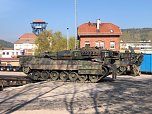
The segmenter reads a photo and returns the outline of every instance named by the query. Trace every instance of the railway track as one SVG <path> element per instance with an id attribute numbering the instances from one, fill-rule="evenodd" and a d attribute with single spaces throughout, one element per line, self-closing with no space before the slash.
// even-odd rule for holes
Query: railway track
<path id="1" fill-rule="evenodd" d="M 6 87 L 19 86 L 24 85 L 28 83 L 31 83 L 32 80 L 26 76 L 11 75 L 0 75 L 0 91 L 2 91 L 4 87 Z"/>

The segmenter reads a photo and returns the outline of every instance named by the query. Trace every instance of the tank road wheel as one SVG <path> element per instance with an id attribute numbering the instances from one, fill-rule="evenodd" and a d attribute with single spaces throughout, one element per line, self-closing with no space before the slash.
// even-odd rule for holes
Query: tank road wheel
<path id="1" fill-rule="evenodd" d="M 33 80 L 33 75 L 34 74 L 31 73 L 27 74 L 28 77 Z"/>
<path id="2" fill-rule="evenodd" d="M 41 75 L 42 80 L 47 80 L 49 77 L 49 73 L 47 71 L 43 71 L 42 70 Z"/>
<path id="3" fill-rule="evenodd" d="M 106 67 L 102 66 L 102 68 L 103 72 L 102 70 L 102 76 L 103 78 L 107 76 L 108 74 L 108 69 Z"/>
<path id="4" fill-rule="evenodd" d="M 99 80 L 99 76 L 91 75 L 89 75 L 89 80 L 94 83 L 98 82 Z"/>
<path id="5" fill-rule="evenodd" d="M 124 74 L 127 70 L 128 69 L 124 66 L 120 66 L 117 71 L 118 75 L 120 75 Z"/>
<path id="6" fill-rule="evenodd" d="M 136 65 L 134 64 L 132 65 L 133 71 L 134 76 L 140 76 L 140 69 L 139 71 L 140 68 Z"/>
<path id="7" fill-rule="evenodd" d="M 68 77 L 69 74 L 66 72 L 64 71 L 60 73 L 60 79 L 63 81 L 67 81 Z"/>
<path id="8" fill-rule="evenodd" d="M 33 71 L 32 74 L 32 79 L 34 80 L 38 80 L 41 75 L 42 74 L 38 71 Z"/>
<path id="9" fill-rule="evenodd" d="M 86 75 L 79 75 L 78 77 L 80 81 L 81 82 L 85 82 L 88 78 L 88 76 Z"/>
<path id="10" fill-rule="evenodd" d="M 70 81 L 74 82 L 75 81 L 78 79 L 78 74 L 75 72 L 70 72 L 69 77 Z"/>
<path id="11" fill-rule="evenodd" d="M 30 67 L 23 67 L 23 71 L 26 75 L 27 74 L 30 72 Z"/>
<path id="12" fill-rule="evenodd" d="M 52 71 L 50 74 L 50 78 L 54 81 L 58 79 L 59 77 L 59 73 L 56 71 Z"/>

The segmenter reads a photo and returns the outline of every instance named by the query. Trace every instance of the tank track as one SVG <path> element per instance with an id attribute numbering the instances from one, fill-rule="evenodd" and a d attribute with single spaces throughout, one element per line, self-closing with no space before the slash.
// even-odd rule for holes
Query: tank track
<path id="1" fill-rule="evenodd" d="M 72 82 L 87 83 L 96 83 L 100 81 L 107 76 L 107 72 L 103 75 L 99 76 L 95 75 L 78 75 L 78 73 L 73 71 L 50 71 L 52 72 L 48 71 L 44 71 L 34 70 L 27 74 L 27 75 L 31 80 L 38 81 L 57 81 L 68 82 Z"/>

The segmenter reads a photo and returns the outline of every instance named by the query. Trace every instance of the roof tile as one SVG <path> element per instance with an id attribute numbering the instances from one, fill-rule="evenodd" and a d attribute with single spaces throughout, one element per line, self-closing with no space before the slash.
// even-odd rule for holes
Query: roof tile
<path id="1" fill-rule="evenodd" d="M 35 34 L 31 33 L 26 33 L 22 35 L 21 36 L 15 43 L 16 44 L 20 44 L 27 43 L 34 44 L 35 42 L 35 40 L 37 36 Z"/>
<path id="2" fill-rule="evenodd" d="M 37 22 L 41 22 L 45 23 L 45 21 L 43 20 L 34 20 L 32 21 L 36 23 Z"/>
<path id="3" fill-rule="evenodd" d="M 117 35 L 121 35 L 122 33 L 119 27 L 118 26 L 111 23 L 100 23 L 99 29 L 100 28 L 98 32 L 97 29 L 97 24 L 95 23 L 88 22 L 90 23 L 85 23 L 79 26 L 78 28 L 78 32 L 79 36 L 81 34 L 87 34 L 85 35 L 93 34 L 108 35 L 114 35 L 112 34 Z"/>
<path id="4" fill-rule="evenodd" d="M 26 33 L 22 35 L 21 34 L 20 39 L 23 38 L 36 38 L 36 35 L 33 33 Z"/>

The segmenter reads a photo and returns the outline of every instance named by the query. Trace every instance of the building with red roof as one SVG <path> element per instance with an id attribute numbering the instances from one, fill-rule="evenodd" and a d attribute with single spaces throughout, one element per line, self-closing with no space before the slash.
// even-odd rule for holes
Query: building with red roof
<path id="1" fill-rule="evenodd" d="M 118 50 L 120 49 L 120 35 L 122 34 L 121 30 L 118 26 L 111 23 L 101 23 L 99 18 L 96 23 L 92 23 L 90 22 L 82 24 L 78 27 L 78 39 L 80 42 L 80 48 L 87 46 L 92 47 L 100 47 L 105 49 Z"/>
<path id="2" fill-rule="evenodd" d="M 33 33 L 26 33 L 22 35 L 21 35 L 18 40 L 14 43 L 14 50 L 19 50 L 24 51 L 24 54 L 27 55 L 33 55 L 35 46 L 35 39 L 38 37 Z"/>

